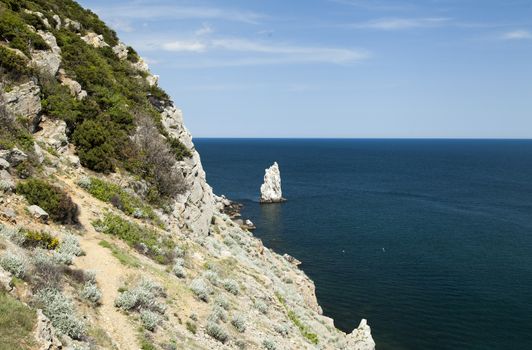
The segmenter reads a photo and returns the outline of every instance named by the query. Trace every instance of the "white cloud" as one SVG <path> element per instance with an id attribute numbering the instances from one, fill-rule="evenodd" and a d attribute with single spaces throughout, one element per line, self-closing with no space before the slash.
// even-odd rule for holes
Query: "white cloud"
<path id="1" fill-rule="evenodd" d="M 385 18 L 381 19 L 378 19 L 366 22 L 356 23 L 348 25 L 348 27 L 365 29 L 388 30 L 401 30 L 415 28 L 438 27 L 446 24 L 451 20 L 448 18 Z"/>
<path id="2" fill-rule="evenodd" d="M 530 31 L 522 30 L 515 30 L 517 31 L 512 31 L 502 34 L 502 38 L 506 40 L 519 40 L 532 39 L 532 34 Z"/>
<path id="3" fill-rule="evenodd" d="M 163 43 L 161 47 L 164 51 L 183 52 L 197 52 L 195 53 L 204 52 L 208 47 L 202 42 L 196 40 L 192 41 L 182 40 L 172 41 Z"/>
<path id="4" fill-rule="evenodd" d="M 133 20 L 154 20 L 169 19 L 173 20 L 182 19 L 213 19 L 249 23 L 257 23 L 266 16 L 254 12 L 235 9 L 223 9 L 215 7 L 195 6 L 185 6 L 177 4 L 173 5 L 160 5 L 140 2 L 126 5 L 116 5 L 107 7 L 103 10 L 97 11 L 105 18 L 115 19 L 117 18 Z"/>

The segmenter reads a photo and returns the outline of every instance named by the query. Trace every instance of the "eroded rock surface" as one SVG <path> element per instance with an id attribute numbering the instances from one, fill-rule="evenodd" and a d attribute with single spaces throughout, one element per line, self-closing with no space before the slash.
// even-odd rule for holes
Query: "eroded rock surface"
<path id="1" fill-rule="evenodd" d="M 277 162 L 273 162 L 275 163 L 269 168 L 265 170 L 264 182 L 261 186 L 260 190 L 261 194 L 260 201 L 263 203 L 274 203 L 281 202 L 285 200 L 282 196 L 280 171 Z"/>

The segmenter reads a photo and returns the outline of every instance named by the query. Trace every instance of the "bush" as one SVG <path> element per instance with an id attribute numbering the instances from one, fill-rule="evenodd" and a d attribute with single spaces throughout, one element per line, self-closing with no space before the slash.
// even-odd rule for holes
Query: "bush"
<path id="1" fill-rule="evenodd" d="M 28 66 L 28 60 L 20 56 L 13 51 L 1 45 L 0 46 L 0 71 L 4 74 L 8 75 L 15 79 L 23 75 L 31 74 L 31 70 Z"/>
<path id="2" fill-rule="evenodd" d="M 8 42 L 10 47 L 20 50 L 29 57 L 31 49 L 44 50 L 50 49 L 49 47 L 41 37 L 29 29 L 19 15 L 12 11 L 5 8 L 0 7 L 0 37 L 4 40 Z"/>
<path id="3" fill-rule="evenodd" d="M 227 332 L 220 326 L 216 323 L 212 322 L 208 322 L 207 326 L 206 327 L 206 333 L 215 339 L 223 343 L 225 343 L 229 338 L 229 336 Z"/>
<path id="4" fill-rule="evenodd" d="M 92 282 L 86 282 L 81 292 L 81 297 L 95 304 L 99 304 L 102 295 L 100 289 Z"/>
<path id="5" fill-rule="evenodd" d="M 268 306 L 262 301 L 258 300 L 255 302 L 255 306 L 259 312 L 263 314 L 267 314 L 268 312 Z"/>
<path id="6" fill-rule="evenodd" d="M 203 275 L 213 286 L 217 286 L 219 283 L 219 277 L 217 273 L 213 271 L 206 271 Z"/>
<path id="7" fill-rule="evenodd" d="M 119 295 L 115 301 L 115 306 L 127 311 L 136 311 L 149 310 L 163 314 L 165 310 L 165 306 L 157 301 L 157 297 L 162 296 L 164 292 L 161 287 L 160 287 L 149 280 L 143 280 L 133 288 L 122 292 Z"/>
<path id="8" fill-rule="evenodd" d="M 159 314 L 153 312 L 149 310 L 142 310 L 140 314 L 140 317 L 143 325 L 146 329 L 150 331 L 154 331 L 157 326 L 160 322 L 161 320 Z"/>
<path id="9" fill-rule="evenodd" d="M 231 324 L 236 328 L 238 332 L 243 333 L 246 329 L 246 322 L 244 317 L 240 315 L 234 315 L 231 321 Z"/>
<path id="10" fill-rule="evenodd" d="M 59 288 L 63 277 L 64 267 L 55 259 L 49 255 L 49 252 L 41 248 L 37 248 L 34 252 L 32 261 L 33 265 L 33 271 L 31 276 L 32 284 L 36 289 Z"/>
<path id="11" fill-rule="evenodd" d="M 176 277 L 180 278 L 184 278 L 186 277 L 186 273 L 184 268 L 183 265 L 184 264 L 183 259 L 177 259 L 172 269 L 172 271 Z"/>
<path id="12" fill-rule="evenodd" d="M 153 211 L 152 208 L 146 205 L 136 196 L 128 192 L 115 184 L 94 177 L 89 179 L 89 181 L 85 181 L 83 188 L 92 195 L 98 199 L 103 201 L 112 203 L 116 207 L 128 215 L 140 218 L 149 218 L 153 220 L 157 220 L 157 217 Z"/>
<path id="13" fill-rule="evenodd" d="M 186 325 L 187 330 L 192 333 L 195 334 L 197 333 L 197 327 L 196 323 L 190 321 L 186 321 L 185 325 Z"/>
<path id="14" fill-rule="evenodd" d="M 59 246 L 54 252 L 53 256 L 56 261 L 60 263 L 68 265 L 72 264 L 73 257 L 79 256 L 83 254 L 83 252 L 80 247 L 78 239 L 74 235 L 68 234 L 64 236 L 63 240 Z"/>
<path id="15" fill-rule="evenodd" d="M 152 258 L 159 263 L 164 264 L 170 264 L 173 260 L 173 251 L 175 244 L 170 238 L 161 236 L 158 232 L 146 227 L 144 227 L 124 219 L 119 216 L 111 214 L 107 214 L 103 220 L 99 220 L 93 223 L 97 229 L 107 234 L 118 237 L 140 252 Z"/>
<path id="16" fill-rule="evenodd" d="M 35 344 L 33 340 L 33 331 L 36 321 L 36 316 L 35 312 L 21 302 L 8 294 L 0 287 L 0 337 L 1 341 L 0 348 L 5 349 L 29 350 L 35 348 Z"/>
<path id="17" fill-rule="evenodd" d="M 290 327 L 286 324 L 282 323 L 283 324 L 275 324 L 274 326 L 274 330 L 278 333 L 283 336 L 287 336 L 289 332 Z"/>
<path id="18" fill-rule="evenodd" d="M 264 348 L 268 350 L 276 350 L 277 348 L 277 347 L 274 341 L 270 340 L 264 340 L 263 343 Z"/>
<path id="19" fill-rule="evenodd" d="M 39 291 L 36 295 L 36 300 L 46 316 L 50 319 L 54 327 L 62 333 L 67 335 L 74 339 L 79 340 L 86 334 L 85 324 L 75 314 L 74 307 L 71 300 L 66 297 L 57 289 L 48 288 Z"/>
<path id="20" fill-rule="evenodd" d="M 57 248 L 59 244 L 59 239 L 53 236 L 46 232 L 40 231 L 23 230 L 20 231 L 24 238 L 24 242 L 22 245 L 25 247 L 31 247 L 35 248 L 38 247 L 49 250 L 53 250 Z"/>
<path id="21" fill-rule="evenodd" d="M 78 207 L 72 200 L 69 195 L 60 188 L 52 185 L 45 181 L 38 179 L 31 179 L 24 182 L 20 182 L 16 188 L 16 192 L 25 196 L 28 201 L 31 205 L 37 205 L 47 212 L 53 220 L 61 223 L 68 224 L 77 223 Z"/>
<path id="22" fill-rule="evenodd" d="M 191 282 L 190 287 L 191 290 L 197 298 L 205 302 L 208 302 L 210 292 L 212 291 L 210 289 L 204 280 L 200 278 L 196 278 Z"/>
<path id="23" fill-rule="evenodd" d="M 234 295 L 238 295 L 239 291 L 239 287 L 238 283 L 234 280 L 230 279 L 225 279 L 222 284 L 225 290 L 226 290 L 232 294 Z"/>
<path id="24" fill-rule="evenodd" d="M 16 277 L 21 279 L 25 277 L 27 270 L 26 257 L 19 254 L 14 254 L 10 252 L 6 252 L 0 259 L 0 264 L 4 269 L 12 274 Z"/>
<path id="25" fill-rule="evenodd" d="M 230 304 L 228 300 L 222 295 L 221 295 L 217 297 L 215 301 L 215 305 L 219 306 L 226 310 L 229 310 L 230 308 Z"/>
<path id="26" fill-rule="evenodd" d="M 218 323 L 220 321 L 225 322 L 223 323 L 227 322 L 227 314 L 223 308 L 216 306 L 213 310 L 211 314 L 209 315 L 208 320 L 212 322 Z"/>
<path id="27" fill-rule="evenodd" d="M 0 235 L 20 246 L 22 246 L 23 245 L 26 238 L 24 234 L 18 229 L 13 229 L 8 227 L 1 224 L 0 225 Z"/>

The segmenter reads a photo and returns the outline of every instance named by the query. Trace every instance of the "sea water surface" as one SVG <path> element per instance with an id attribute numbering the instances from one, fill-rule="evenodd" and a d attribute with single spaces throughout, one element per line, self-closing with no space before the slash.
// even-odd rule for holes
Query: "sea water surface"
<path id="1" fill-rule="evenodd" d="M 326 315 L 334 318 L 337 327 L 348 332 L 358 325 L 361 318 L 368 318 L 378 350 L 399 349 L 532 349 L 532 141 L 519 140 L 331 140 L 243 139 L 196 139 L 196 143 L 210 182 L 216 192 L 244 204 L 243 214 L 257 224 L 256 235 L 277 252 L 290 254 L 304 262 L 300 267 L 315 281 L 318 299 Z M 258 199 L 264 170 L 276 160 L 281 168 L 283 194 L 289 200 L 284 204 L 260 205 Z"/>

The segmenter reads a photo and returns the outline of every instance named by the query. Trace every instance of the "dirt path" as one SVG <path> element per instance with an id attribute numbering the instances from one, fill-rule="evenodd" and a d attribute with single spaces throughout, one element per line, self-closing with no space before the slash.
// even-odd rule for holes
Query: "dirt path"
<path id="1" fill-rule="evenodd" d="M 98 323 L 108 334 L 120 350 L 136 350 L 140 348 L 137 342 L 137 335 L 135 331 L 135 327 L 131 324 L 125 315 L 115 308 L 114 302 L 118 294 L 118 288 L 122 286 L 125 278 L 131 271 L 120 263 L 111 253 L 109 249 L 102 247 L 98 244 L 103 237 L 99 233 L 95 231 L 91 223 L 94 218 L 92 212 L 94 210 L 101 211 L 102 204 L 84 193 L 82 199 L 79 190 L 69 181 L 64 179 L 70 188 L 70 194 L 74 202 L 78 204 L 80 208 L 79 217 L 80 222 L 86 230 L 85 234 L 79 238 L 80 245 L 86 255 L 76 258 L 74 262 L 75 266 L 81 269 L 94 271 L 96 274 L 96 281 L 102 293 L 101 304 L 99 307 Z"/>

